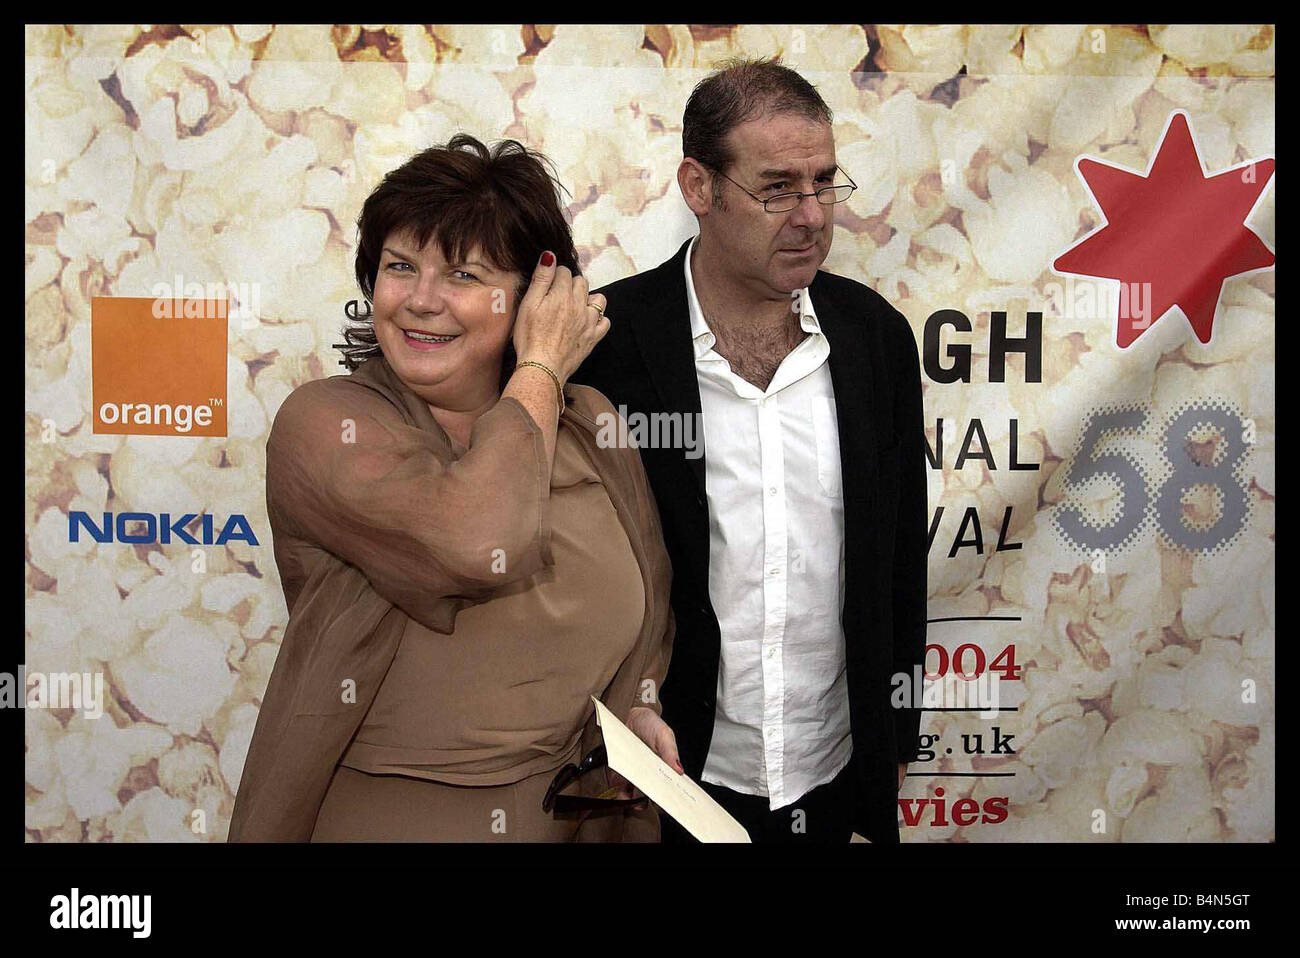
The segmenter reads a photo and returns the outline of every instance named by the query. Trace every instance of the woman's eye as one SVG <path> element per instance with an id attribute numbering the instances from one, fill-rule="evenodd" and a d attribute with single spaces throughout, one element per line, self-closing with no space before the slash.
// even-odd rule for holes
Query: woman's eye
<path id="1" fill-rule="evenodd" d="M 462 278 L 469 281 L 476 281 L 477 277 L 473 274 L 463 270 L 453 270 L 453 275 L 457 276 L 457 278 Z"/>
<path id="2" fill-rule="evenodd" d="M 400 271 L 399 267 L 409 267 L 411 264 L 399 261 L 392 261 L 387 264 L 386 269 Z"/>

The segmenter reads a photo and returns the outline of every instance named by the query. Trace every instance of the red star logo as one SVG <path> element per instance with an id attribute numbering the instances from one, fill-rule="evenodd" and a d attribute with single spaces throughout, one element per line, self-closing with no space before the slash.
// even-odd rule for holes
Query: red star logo
<path id="1" fill-rule="evenodd" d="M 1057 258 L 1052 267 L 1059 272 L 1121 281 L 1121 308 L 1117 328 L 1117 346 L 1125 349 L 1174 306 L 1179 307 L 1202 344 L 1211 341 L 1213 320 L 1225 279 L 1274 265 L 1275 254 L 1245 223 L 1270 180 L 1276 163 L 1273 158 L 1250 160 L 1211 176 L 1206 175 L 1184 110 L 1172 113 L 1146 175 L 1081 156 L 1076 169 L 1103 214 L 1104 223 Z M 1142 304 L 1141 290 L 1149 290 L 1145 308 L 1125 308 L 1125 303 Z"/>

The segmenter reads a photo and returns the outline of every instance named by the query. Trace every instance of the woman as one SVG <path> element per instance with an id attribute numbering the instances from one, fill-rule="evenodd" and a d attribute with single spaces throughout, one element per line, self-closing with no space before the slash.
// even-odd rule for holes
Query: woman
<path id="1" fill-rule="evenodd" d="M 366 200 L 360 217 L 356 272 L 372 321 L 346 331 L 345 375 L 307 383 L 288 396 L 277 414 L 267 445 L 267 500 L 276 560 L 291 616 L 252 739 L 232 818 L 228 840 L 585 841 L 658 840 L 658 820 L 645 803 L 560 815 L 541 807 L 558 770 L 587 756 L 601 742 L 589 696 L 596 695 L 679 773 L 675 739 L 659 715 L 658 692 L 670 654 L 669 566 L 651 493 L 635 448 L 597 445 L 597 417 L 613 409 L 599 391 L 563 384 L 609 327 L 602 296 L 588 293 L 552 179 L 538 156 L 511 140 L 490 151 L 473 137 L 459 135 L 391 172 Z M 577 778 L 576 795 L 633 797 L 629 784 L 601 768 Z"/>

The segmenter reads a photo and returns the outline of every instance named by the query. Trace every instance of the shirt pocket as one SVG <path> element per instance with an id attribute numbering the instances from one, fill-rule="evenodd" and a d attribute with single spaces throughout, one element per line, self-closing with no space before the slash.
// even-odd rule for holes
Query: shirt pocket
<path id="1" fill-rule="evenodd" d="M 818 483 L 822 494 L 828 497 L 843 498 L 840 450 L 835 402 L 831 397 L 815 397 L 812 403 L 812 417 L 815 437 Z"/>

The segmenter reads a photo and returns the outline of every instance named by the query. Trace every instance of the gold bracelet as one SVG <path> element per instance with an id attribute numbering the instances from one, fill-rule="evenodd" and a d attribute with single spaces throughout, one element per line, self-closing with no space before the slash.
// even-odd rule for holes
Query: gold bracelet
<path id="1" fill-rule="evenodd" d="M 548 367 L 536 361 L 520 361 L 515 368 L 517 370 L 526 366 L 533 366 L 541 369 L 549 375 L 555 384 L 559 409 L 559 414 L 562 415 L 565 407 L 565 402 L 562 387 L 557 374 Z"/>

